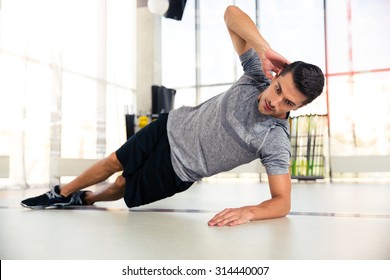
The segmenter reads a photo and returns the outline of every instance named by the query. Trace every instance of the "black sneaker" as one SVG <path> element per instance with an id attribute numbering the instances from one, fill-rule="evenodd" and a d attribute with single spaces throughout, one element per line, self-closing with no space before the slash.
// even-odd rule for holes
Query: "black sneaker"
<path id="1" fill-rule="evenodd" d="M 89 191 L 77 191 L 72 194 L 70 204 L 68 205 L 89 205 L 85 200 L 86 193 L 91 192 Z"/>
<path id="2" fill-rule="evenodd" d="M 22 201 L 21 200 L 21 205 L 28 208 L 35 209 L 43 209 L 50 206 L 65 206 L 70 205 L 73 196 L 65 197 L 61 196 L 60 193 L 60 188 L 57 184 L 53 189 L 39 196 L 26 199 Z"/>

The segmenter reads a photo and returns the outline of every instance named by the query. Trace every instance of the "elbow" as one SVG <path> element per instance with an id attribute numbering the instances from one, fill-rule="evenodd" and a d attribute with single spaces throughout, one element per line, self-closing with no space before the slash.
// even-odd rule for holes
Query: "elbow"
<path id="1" fill-rule="evenodd" d="M 274 214 L 273 218 L 285 218 L 290 212 L 290 210 L 286 208 L 287 209 L 280 210 L 276 213 Z"/>
<path id="2" fill-rule="evenodd" d="M 280 213 L 280 217 L 285 217 L 290 213 L 291 207 L 291 202 L 289 201 L 285 203 L 284 207 L 281 208 Z"/>
<path id="3" fill-rule="evenodd" d="M 224 15 L 224 19 L 226 24 L 228 25 L 229 21 L 229 20 L 232 16 L 233 14 L 238 13 L 236 12 L 240 10 L 239 9 L 238 7 L 233 5 L 229 5 L 226 9 Z"/>
<path id="4" fill-rule="evenodd" d="M 226 8 L 225 12 L 225 16 L 226 14 L 230 14 L 240 9 L 236 6 L 234 5 L 230 5 Z"/>
<path id="5" fill-rule="evenodd" d="M 287 216 L 290 212 L 290 207 L 287 207 L 281 211 L 280 216 L 282 218 Z"/>
<path id="6" fill-rule="evenodd" d="M 277 210 L 277 212 L 276 216 L 279 218 L 285 217 L 290 213 L 291 207 L 291 201 L 288 197 L 288 199 L 285 199 L 281 200 L 281 204 L 279 206 Z"/>

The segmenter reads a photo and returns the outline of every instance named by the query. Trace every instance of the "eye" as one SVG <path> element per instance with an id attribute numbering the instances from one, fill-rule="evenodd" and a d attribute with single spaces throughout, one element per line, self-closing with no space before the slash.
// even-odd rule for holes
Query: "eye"
<path id="1" fill-rule="evenodd" d="M 278 94 L 282 93 L 281 92 L 281 90 L 278 84 L 275 84 L 275 92 Z"/>
<path id="2" fill-rule="evenodd" d="M 288 106 L 293 107 L 294 105 L 292 102 L 286 99 L 285 102 Z"/>

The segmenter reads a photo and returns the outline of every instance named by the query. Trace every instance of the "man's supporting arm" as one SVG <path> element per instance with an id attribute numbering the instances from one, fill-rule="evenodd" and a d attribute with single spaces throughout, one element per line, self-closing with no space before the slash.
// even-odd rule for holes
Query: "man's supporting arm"
<path id="1" fill-rule="evenodd" d="M 241 208 L 229 208 L 222 211 L 213 217 L 208 223 L 211 226 L 235 226 L 252 221 L 277 218 L 284 217 L 289 213 L 291 205 L 291 183 L 290 174 L 285 174 L 281 175 L 269 175 L 268 177 L 271 195 L 271 199 L 264 201 L 258 205 L 239 207 Z"/>

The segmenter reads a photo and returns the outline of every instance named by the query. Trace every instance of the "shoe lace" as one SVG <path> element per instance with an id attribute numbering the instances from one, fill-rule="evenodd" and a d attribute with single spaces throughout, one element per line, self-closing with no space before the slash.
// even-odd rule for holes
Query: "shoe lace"
<path id="1" fill-rule="evenodd" d="M 58 198 L 62 197 L 60 196 L 62 195 L 57 194 L 54 189 L 51 190 L 45 194 L 47 195 L 49 199 Z"/>
<path id="2" fill-rule="evenodd" d="M 82 205 L 83 203 L 81 197 L 81 192 L 76 192 L 72 194 L 71 200 L 71 204 L 74 205 Z"/>

